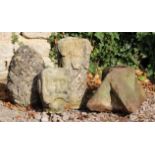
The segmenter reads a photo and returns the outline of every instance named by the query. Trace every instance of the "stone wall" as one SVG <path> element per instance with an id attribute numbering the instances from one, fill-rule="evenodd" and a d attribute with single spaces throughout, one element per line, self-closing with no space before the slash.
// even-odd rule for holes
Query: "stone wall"
<path id="1" fill-rule="evenodd" d="M 47 65 L 51 66 L 53 65 L 50 60 L 48 56 L 49 56 L 50 49 L 50 45 L 47 40 L 49 37 L 51 33 L 52 32 L 17 32 L 13 34 L 12 32 L 0 32 L 0 80 L 6 80 L 8 72 L 8 68 L 13 55 L 14 55 L 14 52 L 18 49 L 21 44 L 27 45 L 31 47 L 37 52 L 41 55 L 44 60 L 46 66 Z M 13 35 L 17 37 L 17 38 L 16 42 L 12 43 L 12 37 Z"/>
<path id="2" fill-rule="evenodd" d="M 13 56 L 14 46 L 11 42 L 11 36 L 12 34 L 8 32 L 7 33 L 3 32 L 1 32 L 0 35 L 0 80 L 2 80 L 6 79 L 8 71 L 8 69 L 12 56 Z"/>

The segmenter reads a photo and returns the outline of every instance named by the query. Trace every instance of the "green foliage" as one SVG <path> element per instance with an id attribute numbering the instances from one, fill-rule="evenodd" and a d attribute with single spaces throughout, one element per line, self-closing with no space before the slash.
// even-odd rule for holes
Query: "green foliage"
<path id="1" fill-rule="evenodd" d="M 61 33 L 63 32 L 59 33 L 52 33 L 50 38 L 49 40 L 51 44 L 51 55 L 50 53 L 51 58 L 56 60 L 57 56 L 57 50 L 56 46 L 59 39 L 69 36 L 85 38 L 89 39 L 91 43 L 94 48 L 92 53 L 91 54 L 90 69 L 88 70 L 94 74 L 98 70 L 94 68 L 102 68 L 114 66 L 119 65 L 126 65 L 131 66 L 137 68 L 139 67 L 147 72 L 149 76 L 154 76 L 155 64 L 155 33 L 151 32 L 144 32 L 146 33 L 140 32 L 108 32 L 69 32 Z"/>
<path id="2" fill-rule="evenodd" d="M 89 70 L 89 72 L 93 74 L 94 75 L 95 75 L 97 66 L 95 63 L 90 63 Z"/>
<path id="3" fill-rule="evenodd" d="M 138 77 L 138 80 L 143 81 L 147 80 L 146 79 L 146 77 L 142 75 Z"/>
<path id="4" fill-rule="evenodd" d="M 49 40 L 48 40 L 51 46 L 51 51 L 49 55 L 50 59 L 56 64 L 59 62 L 57 62 L 59 55 L 57 48 L 57 41 L 65 37 L 64 34 L 65 33 L 52 33 L 50 37 L 49 36 Z"/>
<path id="5" fill-rule="evenodd" d="M 11 41 L 14 45 L 17 41 L 18 43 L 18 37 L 15 32 L 13 32 L 11 37 Z"/>
<path id="6" fill-rule="evenodd" d="M 13 32 L 11 37 L 11 41 L 13 45 L 14 44 L 16 43 L 20 46 L 24 45 L 24 43 L 19 41 L 18 35 L 14 32 Z"/>
<path id="7" fill-rule="evenodd" d="M 146 62 L 146 66 L 145 66 L 147 73 L 148 71 L 149 76 L 154 76 L 155 74 L 155 33 L 151 32 L 146 32 L 148 33 L 137 33 L 138 46 L 139 44 L 138 49 L 139 49 L 142 56 L 140 57 L 144 58 L 142 59 L 148 61 Z"/>

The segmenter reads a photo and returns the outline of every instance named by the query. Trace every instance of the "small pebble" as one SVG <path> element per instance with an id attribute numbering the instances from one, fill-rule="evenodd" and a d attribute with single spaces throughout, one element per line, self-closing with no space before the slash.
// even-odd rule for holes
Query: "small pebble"
<path id="1" fill-rule="evenodd" d="M 36 113 L 35 115 L 35 119 L 40 120 L 41 120 L 42 116 L 41 117 L 41 113 Z"/>
<path id="2" fill-rule="evenodd" d="M 49 121 L 49 117 L 46 112 L 43 112 L 41 118 L 41 122 L 48 122 Z"/>
<path id="3" fill-rule="evenodd" d="M 62 121 L 66 121 L 69 120 L 69 116 L 70 118 L 69 114 L 64 114 L 62 118 L 64 120 Z"/>

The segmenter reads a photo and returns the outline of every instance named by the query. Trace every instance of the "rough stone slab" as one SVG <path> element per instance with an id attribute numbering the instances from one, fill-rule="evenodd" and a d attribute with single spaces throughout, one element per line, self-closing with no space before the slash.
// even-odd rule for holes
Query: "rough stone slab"
<path id="1" fill-rule="evenodd" d="M 19 43 L 16 43 L 15 46 L 15 50 L 16 50 L 18 49 L 20 45 L 27 45 L 32 48 L 43 57 L 49 57 L 50 47 L 51 49 L 50 45 L 47 40 L 39 39 L 26 39 L 23 37 L 19 35 L 18 39 L 19 41 Z"/>
<path id="2" fill-rule="evenodd" d="M 32 105 L 40 103 L 39 102 L 39 96 L 37 88 L 37 77 L 44 68 L 44 63 L 42 57 L 34 50 L 27 46 L 21 46 L 15 53 L 15 54 L 12 59 L 10 64 L 8 76 L 7 87 L 9 91 L 10 100 L 14 103 L 18 103 L 18 104 L 26 106 L 32 104 Z"/>
<path id="3" fill-rule="evenodd" d="M 90 54 L 92 50 L 93 49 L 89 40 L 80 38 L 72 37 L 66 37 L 68 38 L 61 39 L 58 43 L 58 49 L 60 53 L 61 56 L 59 62 L 59 66 L 61 66 L 66 69 L 69 70 L 69 78 L 70 82 L 69 87 L 70 94 L 69 92 L 70 103 L 75 104 L 74 109 L 76 109 L 80 108 L 82 101 L 83 98 L 87 87 L 86 80 L 87 75 L 87 71 L 89 67 Z"/>
<path id="4" fill-rule="evenodd" d="M 63 56 L 61 61 L 64 68 L 79 69 L 88 69 L 89 65 L 90 54 L 93 49 L 89 41 L 90 40 L 80 38 L 72 37 L 66 37 L 68 38 L 61 39 L 58 43 L 58 48 L 61 55 Z"/>
<path id="5" fill-rule="evenodd" d="M 95 94 L 89 101 L 87 104 L 87 106 L 89 109 L 89 110 L 93 111 L 97 111 L 101 112 L 106 111 L 112 111 L 113 109 L 113 107 L 111 103 L 111 98 L 110 93 L 111 89 L 109 81 L 107 79 L 105 80 L 104 80 L 99 88 Z"/>
<path id="6" fill-rule="evenodd" d="M 11 43 L 11 40 L 12 32 L 0 32 L 0 44 L 2 42 L 6 42 Z"/>
<path id="7" fill-rule="evenodd" d="M 48 39 L 50 37 L 51 33 L 52 32 L 22 32 L 21 35 L 26 38 L 29 39 Z"/>
<path id="8" fill-rule="evenodd" d="M 107 111 L 118 111 L 126 113 L 131 113 L 136 111 L 146 99 L 146 96 L 144 91 L 141 85 L 139 84 L 135 74 L 134 69 L 133 69 L 129 67 L 115 67 L 105 71 L 103 75 L 103 81 L 101 85 L 98 89 L 94 96 L 88 101 L 87 106 L 91 111 L 100 111 L 98 112 Z"/>
<path id="9" fill-rule="evenodd" d="M 68 97 L 69 94 L 68 93 L 69 88 L 68 85 L 68 72 L 62 68 L 45 68 L 41 73 L 39 77 L 38 82 L 39 93 L 42 99 L 43 106 L 45 110 L 48 110 L 52 112 L 61 112 L 65 109 L 65 105 L 67 104 L 69 98 Z"/>

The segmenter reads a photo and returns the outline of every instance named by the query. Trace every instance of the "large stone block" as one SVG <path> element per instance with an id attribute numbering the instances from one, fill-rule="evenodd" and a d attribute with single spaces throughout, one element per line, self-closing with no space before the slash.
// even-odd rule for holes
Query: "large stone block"
<path id="1" fill-rule="evenodd" d="M 59 51 L 62 56 L 61 63 L 62 61 L 62 66 L 65 68 L 77 70 L 75 69 L 88 69 L 89 65 L 90 54 L 93 48 L 92 47 L 90 43 L 87 39 L 78 38 L 74 37 L 66 37 L 68 38 L 61 39 L 58 43 L 58 47 Z"/>
<path id="2" fill-rule="evenodd" d="M 32 48 L 43 57 L 49 57 L 50 47 L 51 49 L 50 45 L 47 40 L 39 39 L 27 39 L 23 37 L 20 35 L 18 35 L 18 43 L 15 44 L 15 49 L 17 50 L 20 46 L 21 45 L 26 45 Z"/>
<path id="3" fill-rule="evenodd" d="M 40 80 L 40 85 L 42 89 L 40 89 L 41 95 L 43 98 L 43 103 L 48 103 L 49 107 L 52 111 L 61 111 L 65 109 L 78 109 L 81 107 L 83 96 L 84 98 L 85 92 L 87 87 L 86 82 L 87 68 L 88 70 L 89 64 L 90 54 L 92 50 L 92 47 L 89 41 L 85 39 L 76 38 L 70 37 L 62 39 L 58 42 L 58 49 L 60 53 L 61 56 L 58 62 L 59 62 L 59 67 L 61 68 L 46 69 L 42 72 Z M 53 93 L 54 88 L 60 91 L 60 93 L 62 90 L 65 94 L 61 93 L 56 94 L 55 90 Z M 61 83 L 63 77 L 64 79 L 64 87 L 62 83 L 62 81 Z M 61 97 L 64 95 L 66 97 Z M 48 89 L 44 89 L 42 88 L 47 88 Z M 59 98 L 60 99 L 55 99 L 55 98 Z M 57 81 L 56 83 L 54 82 Z M 50 98 L 51 100 L 48 99 Z"/>
<path id="4" fill-rule="evenodd" d="M 9 95 L 12 102 L 15 103 L 17 103 L 26 106 L 30 104 L 34 105 L 39 103 L 39 96 L 37 86 L 37 77 L 44 68 L 44 63 L 42 57 L 34 50 L 27 46 L 21 46 L 15 53 L 15 54 L 12 59 L 9 68 L 8 79 L 7 83 L 7 87 L 9 91 Z"/>
<path id="5" fill-rule="evenodd" d="M 80 108 L 81 104 L 83 98 L 87 87 L 86 82 L 87 70 L 89 66 L 90 52 L 91 54 L 92 48 L 92 47 L 90 43 L 87 39 L 77 38 L 72 37 L 68 37 L 68 38 L 61 39 L 58 43 L 58 49 L 60 53 L 61 56 L 59 62 L 59 66 L 61 66 L 69 71 L 68 77 L 69 77 L 70 84 L 69 85 L 69 99 L 70 103 L 74 104 L 74 107 L 72 108 L 76 109 Z"/>
<path id="6" fill-rule="evenodd" d="M 45 110 L 48 110 L 52 112 L 62 112 L 66 107 L 67 103 L 69 103 L 69 91 L 68 75 L 68 71 L 62 68 L 45 68 L 41 73 L 39 77 L 38 82 L 39 93 L 42 99 L 43 106 Z"/>
<path id="7" fill-rule="evenodd" d="M 101 85 L 95 94 L 89 101 L 87 105 L 88 108 L 92 111 L 100 111 L 98 112 L 107 111 L 118 111 L 128 113 L 134 112 L 140 107 L 142 103 L 146 98 L 145 93 L 141 85 L 139 84 L 137 79 L 135 73 L 134 69 L 127 67 L 115 67 L 110 69 L 109 69 L 104 72 L 103 77 L 104 79 Z"/>

